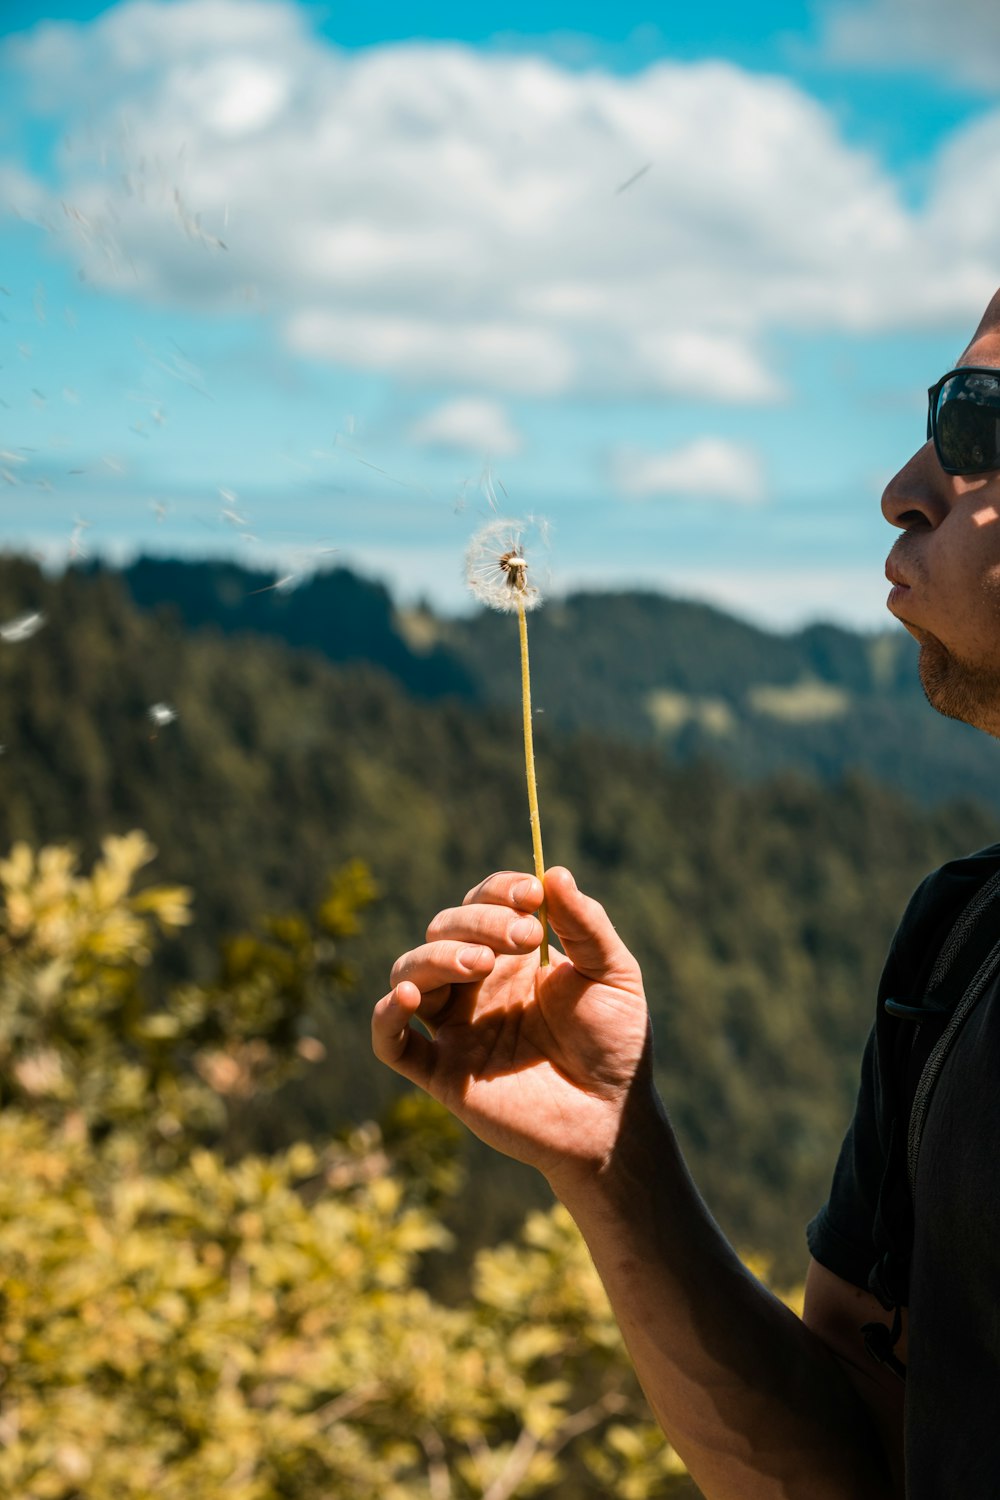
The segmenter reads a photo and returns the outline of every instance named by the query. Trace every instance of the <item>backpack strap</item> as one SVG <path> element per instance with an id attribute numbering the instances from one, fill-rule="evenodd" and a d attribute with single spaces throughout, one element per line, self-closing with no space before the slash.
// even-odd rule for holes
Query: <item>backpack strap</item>
<path id="1" fill-rule="evenodd" d="M 870 1356 L 905 1380 L 905 1368 L 894 1352 L 902 1327 L 901 1309 L 908 1303 L 910 1259 L 913 1235 L 913 1186 L 923 1129 L 931 1094 L 959 1030 L 1000 968 L 1000 873 L 997 869 L 969 898 L 939 945 L 931 948 L 918 981 L 910 993 L 884 997 L 883 1039 L 892 1054 L 887 1059 L 888 1142 L 875 1216 L 874 1239 L 878 1256 L 869 1276 L 869 1289 L 893 1316 L 892 1329 L 881 1323 L 869 1323 L 861 1330 Z"/>

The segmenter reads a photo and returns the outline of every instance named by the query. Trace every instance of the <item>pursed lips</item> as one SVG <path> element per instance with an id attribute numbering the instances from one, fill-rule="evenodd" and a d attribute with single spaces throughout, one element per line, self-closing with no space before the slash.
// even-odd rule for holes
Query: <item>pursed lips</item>
<path id="1" fill-rule="evenodd" d="M 885 578 L 895 588 L 910 590 L 915 583 L 922 580 L 923 568 L 917 564 L 917 560 L 902 555 L 910 544 L 906 538 L 900 538 L 890 552 L 885 562 Z"/>
<path id="2" fill-rule="evenodd" d="M 908 628 L 908 620 L 904 618 L 903 609 L 908 611 L 907 604 L 911 591 L 910 575 L 900 566 L 897 557 L 891 554 L 886 560 L 885 577 L 892 587 L 886 601 L 886 608 Z"/>

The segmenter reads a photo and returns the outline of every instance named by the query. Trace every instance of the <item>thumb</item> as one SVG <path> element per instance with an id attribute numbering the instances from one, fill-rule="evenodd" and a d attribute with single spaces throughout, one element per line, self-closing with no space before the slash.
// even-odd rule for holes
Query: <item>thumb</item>
<path id="1" fill-rule="evenodd" d="M 621 940 L 602 905 L 579 890 L 570 871 L 562 867 L 554 867 L 546 872 L 544 882 L 548 919 L 566 954 L 577 971 L 589 978 L 602 981 L 636 993 L 642 994 L 641 976 L 635 959 Z"/>

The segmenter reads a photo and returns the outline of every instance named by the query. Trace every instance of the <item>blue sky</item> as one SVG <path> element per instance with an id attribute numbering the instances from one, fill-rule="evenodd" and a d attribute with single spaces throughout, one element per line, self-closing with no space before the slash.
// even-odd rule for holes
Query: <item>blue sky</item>
<path id="1" fill-rule="evenodd" d="M 53 559 L 102 552 L 227 552 L 286 577 L 340 560 L 448 610 L 466 605 L 460 564 L 469 535 L 491 514 L 490 489 L 507 515 L 540 514 L 552 523 L 552 588 L 643 584 L 706 599 L 775 625 L 823 616 L 872 627 L 885 622 L 880 486 L 922 439 L 924 390 L 959 354 L 1000 274 L 1000 14 L 983 0 L 901 0 L 676 7 L 655 27 L 620 7 L 360 7 L 304 7 L 291 0 L 128 0 L 113 6 L 7 0 L 0 40 L 0 480 L 6 544 Z"/>

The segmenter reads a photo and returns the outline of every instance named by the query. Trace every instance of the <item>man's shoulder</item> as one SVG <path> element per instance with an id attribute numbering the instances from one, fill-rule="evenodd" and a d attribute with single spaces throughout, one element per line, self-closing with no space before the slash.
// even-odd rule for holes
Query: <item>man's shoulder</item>
<path id="1" fill-rule="evenodd" d="M 1000 886 L 1000 843 L 995 843 L 944 863 L 927 875 L 914 892 L 903 914 L 901 928 L 909 922 L 922 922 L 933 916 L 944 916 L 951 912 L 957 916 L 973 897 L 988 884 L 994 881 Z"/>
<path id="2" fill-rule="evenodd" d="M 1000 842 L 946 862 L 926 876 L 913 893 L 896 930 L 890 950 L 885 978 L 897 986 L 901 982 L 913 984 L 945 943 L 953 929 L 967 911 L 974 912 L 995 893 L 1000 902 Z"/>

